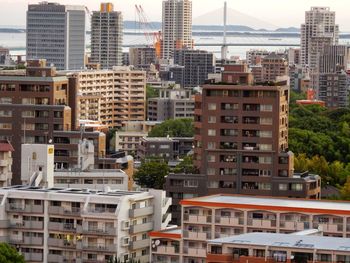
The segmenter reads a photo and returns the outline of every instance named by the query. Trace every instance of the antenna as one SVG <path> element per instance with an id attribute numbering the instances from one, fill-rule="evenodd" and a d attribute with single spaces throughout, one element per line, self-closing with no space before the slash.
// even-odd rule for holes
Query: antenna
<path id="1" fill-rule="evenodd" d="M 224 63 L 227 59 L 227 51 L 228 53 L 227 44 L 227 3 L 225 0 L 224 5 L 224 23 L 223 40 L 223 44 L 221 50 L 221 58 Z"/>

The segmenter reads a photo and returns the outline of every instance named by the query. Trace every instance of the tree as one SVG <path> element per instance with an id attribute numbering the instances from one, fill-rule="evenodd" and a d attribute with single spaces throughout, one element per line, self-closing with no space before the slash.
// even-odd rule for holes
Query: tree
<path id="1" fill-rule="evenodd" d="M 350 175 L 347 179 L 347 180 L 345 184 L 341 189 L 341 196 L 343 200 L 347 200 L 350 201 Z"/>
<path id="2" fill-rule="evenodd" d="M 158 160 L 152 160 L 148 161 L 144 161 L 141 166 L 134 175 L 134 179 L 136 183 L 142 187 L 149 188 L 159 189 L 163 189 L 163 186 L 165 182 L 165 178 L 168 174 L 169 172 L 169 168 L 167 164 Z"/>
<path id="3" fill-rule="evenodd" d="M 174 168 L 173 172 L 176 173 L 192 174 L 196 174 L 198 173 L 198 169 L 193 165 L 193 156 L 185 156 L 182 161 Z"/>
<path id="4" fill-rule="evenodd" d="M 193 137 L 194 135 L 194 129 L 193 120 L 191 119 L 172 119 L 164 122 L 160 124 L 155 126 L 149 134 L 148 136 L 151 137 L 168 137 L 166 136 L 175 137 Z"/>
<path id="5" fill-rule="evenodd" d="M 19 254 L 15 248 L 6 243 L 0 243 L 0 262 L 3 263 L 25 263 L 24 257 L 20 254 Z"/>
<path id="6" fill-rule="evenodd" d="M 151 98 L 155 98 L 158 97 L 159 93 L 156 89 L 149 85 L 147 85 L 146 88 L 146 98 L 147 100 Z"/>

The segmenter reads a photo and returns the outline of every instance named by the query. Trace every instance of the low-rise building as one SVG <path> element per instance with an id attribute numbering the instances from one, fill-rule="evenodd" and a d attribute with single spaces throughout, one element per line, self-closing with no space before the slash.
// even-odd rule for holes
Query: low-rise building
<path id="1" fill-rule="evenodd" d="M 174 238 L 180 241 L 180 248 L 178 253 L 171 253 L 173 257 L 179 256 L 179 262 L 188 263 L 196 263 L 207 262 L 207 248 L 208 240 L 219 238 L 224 242 L 226 237 L 230 240 L 241 240 L 239 235 L 252 233 L 245 236 L 253 235 L 257 232 L 264 232 L 264 242 L 282 242 L 284 238 L 294 232 L 320 228 L 325 236 L 332 237 L 336 240 L 344 240 L 341 246 L 348 247 L 350 234 L 350 202 L 310 200 L 300 199 L 263 197 L 253 197 L 238 195 L 228 195 L 221 194 L 190 199 L 181 201 L 182 211 L 182 232 L 172 237 L 161 232 L 151 234 L 158 240 L 157 244 L 166 244 L 171 247 L 163 250 L 152 247 L 152 262 L 157 263 L 171 255 L 167 251 L 174 251 L 176 242 L 173 246 L 168 239 Z M 208 262 L 235 262 L 237 258 L 227 261 L 223 258 L 217 260 Z M 284 248 L 280 251 L 285 251 L 290 248 L 280 243 L 276 243 L 277 247 Z M 254 244 L 252 239 L 252 243 L 242 242 L 241 245 L 246 247 Z M 316 242 L 314 247 L 304 247 L 305 250 L 311 248 L 315 253 Z M 253 247 L 249 247 L 249 252 L 246 256 L 251 256 Z M 263 246 L 267 251 L 272 250 L 272 246 Z M 237 262 L 261 262 L 259 261 L 250 261 L 248 257 L 244 261 Z M 309 244 L 307 239 L 299 244 Z M 298 240 L 303 240 L 304 236 L 299 236 Z M 312 237 L 315 243 L 318 237 Z M 336 262 L 331 259 L 324 262 Z M 269 233 L 277 233 L 272 235 L 268 238 Z M 331 243 L 325 243 L 332 248 Z"/>
<path id="2" fill-rule="evenodd" d="M 232 84 L 252 85 L 254 81 L 254 77 L 252 73 L 250 71 L 247 64 L 227 64 L 229 65 L 224 65 L 224 70 L 222 73 L 222 82 Z"/>
<path id="3" fill-rule="evenodd" d="M 165 192 L 158 190 L 150 190 L 146 192 L 107 191 L 85 190 L 69 188 L 43 188 L 23 186 L 0 188 L 0 197 L 2 201 L 0 205 L 0 240 L 14 245 L 24 257 L 26 262 L 43 262 L 47 263 L 66 262 L 70 263 L 95 262 L 106 262 L 111 259 L 117 258 L 123 261 L 131 259 L 144 263 L 149 262 L 150 252 L 150 240 L 148 235 L 149 231 L 165 229 L 171 217 L 167 212 L 172 200 L 165 197 Z"/>
<path id="4" fill-rule="evenodd" d="M 159 90 L 159 98 L 154 98 L 148 99 L 148 104 L 147 119 L 150 121 L 164 121 L 170 119 L 193 118 L 195 105 L 194 104 L 194 97 L 192 94 L 191 90 L 181 89 L 177 89 L 169 90 L 171 89 Z"/>
<path id="5" fill-rule="evenodd" d="M 178 160 L 182 157 L 186 156 L 187 154 L 193 150 L 193 138 L 184 138 L 176 137 L 172 138 L 168 137 L 145 137 L 141 139 L 140 144 L 138 150 L 138 156 L 140 159 L 151 158 L 158 158 L 163 159 L 169 161 L 174 161 Z"/>
<path id="6" fill-rule="evenodd" d="M 287 76 L 289 75 L 289 71 L 288 62 L 283 56 L 277 55 L 276 53 L 272 53 L 263 58 L 261 63 L 262 67 L 262 78 L 263 82 L 273 82 L 277 80 L 277 77 Z"/>
<path id="7" fill-rule="evenodd" d="M 14 152 L 14 149 L 11 144 L 7 141 L 0 141 L 0 187 L 5 187 L 11 185 L 12 175 L 12 152 Z"/>
<path id="8" fill-rule="evenodd" d="M 302 233 L 288 234 L 264 233 L 250 233 L 241 235 L 208 241 L 208 251 L 206 261 L 208 263 L 230 263 L 235 262 L 240 263 L 255 262 L 253 263 L 274 262 L 347 262 L 350 258 L 350 252 L 349 239 L 343 238 L 317 236 L 313 235 L 306 235 Z"/>

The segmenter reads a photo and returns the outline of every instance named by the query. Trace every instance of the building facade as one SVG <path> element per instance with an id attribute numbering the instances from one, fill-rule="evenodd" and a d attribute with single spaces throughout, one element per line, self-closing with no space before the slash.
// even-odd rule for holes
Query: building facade
<path id="1" fill-rule="evenodd" d="M 271 53 L 263 58 L 261 62 L 262 68 L 262 81 L 265 82 L 274 82 L 280 77 L 288 76 L 289 74 L 289 69 L 288 62 L 284 57 L 280 56 L 275 53 Z"/>
<path id="2" fill-rule="evenodd" d="M 210 258 L 211 248 L 212 243 L 220 243 L 225 246 L 225 239 L 240 241 L 240 235 L 248 233 L 248 235 L 258 235 L 254 232 L 265 232 L 260 234 L 265 235 L 264 242 L 274 242 L 283 241 L 283 238 L 279 239 L 279 235 L 286 234 L 292 238 L 294 232 L 320 228 L 325 236 L 333 237 L 337 240 L 343 240 L 345 244 L 350 236 L 350 220 L 349 216 L 350 204 L 346 202 L 338 202 L 311 200 L 251 197 L 219 194 L 212 196 L 202 197 L 181 201 L 182 211 L 182 232 L 175 236 L 170 236 L 161 232 L 151 233 L 158 241 L 159 246 L 154 246 L 152 250 L 152 262 L 158 263 L 170 256 L 179 258 L 179 262 L 188 263 L 216 262 L 236 262 L 237 257 L 229 261 L 224 258 Z M 178 243 L 172 243 L 168 240 L 180 239 L 180 247 L 175 254 L 166 252 L 175 250 Z M 254 240 L 249 244 L 241 241 L 242 248 L 246 248 L 251 244 L 254 244 Z M 242 257 L 243 261 L 238 262 L 261 262 Z M 253 247 L 249 247 L 249 255 L 243 254 L 239 256 L 251 256 Z M 221 242 L 209 240 L 221 238 Z M 299 235 L 299 240 L 303 240 L 305 236 Z M 278 233 L 273 235 L 268 239 L 269 233 Z M 318 237 L 309 238 L 316 242 Z M 165 244 L 168 246 L 166 250 L 162 250 Z M 332 244 L 325 244 L 332 249 Z M 209 242 L 210 249 L 206 250 Z M 283 246 L 284 250 L 290 246 Z M 267 262 L 277 262 L 275 261 L 263 261 Z M 207 258 L 207 250 L 209 253 Z"/>
<path id="3" fill-rule="evenodd" d="M 146 117 L 145 104 L 146 106 L 146 72 L 132 70 L 128 67 L 116 67 L 112 70 L 84 71 L 68 73 L 72 75 L 72 80 L 76 81 L 78 95 L 77 102 L 78 114 L 77 119 L 98 121 L 110 128 L 121 128 L 123 122 L 130 121 L 144 121 Z"/>
<path id="4" fill-rule="evenodd" d="M 12 146 L 10 142 L 3 140 L 5 141 L 0 141 L 0 187 L 6 187 L 11 185 L 12 175 L 12 162 L 13 164 L 12 153 L 14 152 L 14 148 Z"/>
<path id="5" fill-rule="evenodd" d="M 229 65 L 224 65 L 224 70 L 222 73 L 222 82 L 231 84 L 252 85 L 254 81 L 254 77 L 249 68 L 247 64 L 227 64 Z"/>
<path id="6" fill-rule="evenodd" d="M 101 6 L 100 11 L 94 11 L 91 18 L 91 59 L 90 59 L 92 63 L 99 63 L 103 69 L 111 69 L 115 66 L 122 66 L 122 53 L 123 31 L 123 18 L 121 12 L 114 11 L 112 3 L 102 3 Z"/>
<path id="7" fill-rule="evenodd" d="M 330 11 L 330 7 L 311 7 L 311 10 L 305 12 L 305 23 L 301 25 L 301 49 L 300 53 L 301 59 L 301 63 L 304 68 L 307 67 L 312 70 L 316 68 L 317 64 L 318 54 L 323 52 L 323 48 L 328 45 L 333 45 L 338 44 L 339 38 L 339 26 L 335 22 L 335 11 Z"/>
<path id="8" fill-rule="evenodd" d="M 27 59 L 46 59 L 49 65 L 53 65 L 59 70 L 68 70 L 81 69 L 85 67 L 85 19 L 86 15 L 84 6 L 66 6 L 55 3 L 46 2 L 42 2 L 38 4 L 29 4 L 27 14 L 27 24 L 26 53 Z"/>
<path id="9" fill-rule="evenodd" d="M 189 0 L 163 0 L 162 17 L 162 59 L 169 59 L 174 57 L 174 51 L 177 49 L 188 48 L 192 48 L 193 44 L 192 35 L 192 2 Z"/>
<path id="10" fill-rule="evenodd" d="M 157 61 L 156 50 L 154 47 L 135 47 L 129 49 L 129 64 L 134 66 L 135 68 L 140 69 L 149 70 L 151 64 L 156 64 Z"/>
<path id="11" fill-rule="evenodd" d="M 181 49 L 175 51 L 174 59 L 174 63 L 184 67 L 184 87 L 196 87 L 204 84 L 208 78 L 208 74 L 214 73 L 215 67 L 215 59 L 214 54 L 203 50 Z"/>
<path id="12" fill-rule="evenodd" d="M 15 246 L 25 258 L 26 262 L 43 262 L 47 263 L 66 262 L 105 262 L 116 257 L 122 261 L 132 259 L 144 263 L 149 262 L 150 246 L 149 232 L 153 230 L 161 230 L 165 228 L 170 220 L 171 215 L 166 215 L 166 211 L 171 203 L 171 199 L 165 197 L 164 191 L 151 190 L 147 192 L 137 192 L 115 191 L 104 192 L 93 190 L 84 190 L 57 188 L 45 189 L 24 187 L 12 187 L 0 189 L 0 194 L 2 201 L 0 208 L 1 212 L 0 239 Z"/>
<path id="13" fill-rule="evenodd" d="M 320 198 L 320 177 L 306 174 L 294 174 L 293 155 L 288 149 L 288 112 L 289 90 L 288 86 L 262 86 L 218 85 L 208 85 L 203 87 L 202 95 L 196 95 L 194 165 L 199 169 L 201 174 L 206 174 L 208 182 L 208 194 L 221 193 L 232 193 L 258 195 L 298 197 L 311 198 Z"/>
<path id="14" fill-rule="evenodd" d="M 154 98 L 148 99 L 147 119 L 150 121 L 164 121 L 170 119 L 193 118 L 194 114 L 194 97 L 190 90 L 181 89 L 177 90 L 175 89 L 173 90 L 159 90 L 159 98 Z"/>

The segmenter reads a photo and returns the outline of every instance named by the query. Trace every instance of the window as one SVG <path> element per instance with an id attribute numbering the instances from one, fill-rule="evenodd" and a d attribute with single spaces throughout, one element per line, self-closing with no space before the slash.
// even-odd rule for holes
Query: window
<path id="1" fill-rule="evenodd" d="M 12 104 L 12 98 L 8 97 L 4 97 L 0 98 L 0 104 Z"/>
<path id="2" fill-rule="evenodd" d="M 216 160 L 215 155 L 208 155 L 207 159 L 208 157 L 208 162 L 215 162 L 215 158 Z"/>
<path id="3" fill-rule="evenodd" d="M 216 130 L 214 129 L 208 129 L 208 136 L 216 136 Z"/>
<path id="4" fill-rule="evenodd" d="M 279 184 L 279 190 L 282 191 L 287 191 L 288 189 L 288 184 Z"/>
<path id="5" fill-rule="evenodd" d="M 11 130 L 12 128 L 12 124 L 10 123 L 0 123 L 0 129 L 5 130 Z"/>
<path id="6" fill-rule="evenodd" d="M 273 106 L 271 105 L 260 105 L 260 111 L 271 112 L 273 108 Z"/>
<path id="7" fill-rule="evenodd" d="M 27 105 L 34 105 L 35 103 L 35 98 L 22 98 L 22 104 Z"/>
<path id="8" fill-rule="evenodd" d="M 185 180 L 184 183 L 184 187 L 194 188 L 198 187 L 198 181 L 196 180 Z"/>
<path id="9" fill-rule="evenodd" d="M 259 183 L 258 185 L 258 189 L 261 190 L 271 190 L 271 184 L 269 183 Z"/>
<path id="10" fill-rule="evenodd" d="M 170 149 L 170 145 L 160 145 L 160 147 L 158 148 L 163 149 Z"/>
<path id="11" fill-rule="evenodd" d="M 23 111 L 22 113 L 22 117 L 25 118 L 34 118 L 35 116 L 35 112 L 33 111 Z"/>
<path id="12" fill-rule="evenodd" d="M 216 122 L 216 116 L 209 116 L 208 119 L 208 123 L 215 124 Z"/>
<path id="13" fill-rule="evenodd" d="M 208 149 L 209 149 L 211 150 L 216 149 L 216 143 L 214 142 L 208 142 Z"/>
<path id="14" fill-rule="evenodd" d="M 291 190 L 296 191 L 302 191 L 303 189 L 303 184 L 295 184 L 297 183 L 291 185 Z"/>
<path id="15" fill-rule="evenodd" d="M 12 117 L 12 111 L 10 110 L 1 110 L 0 113 L 0 117 Z"/>
<path id="16" fill-rule="evenodd" d="M 272 162 L 272 157 L 268 156 L 264 156 L 266 157 L 259 157 L 259 163 L 262 164 L 271 164 Z"/>
<path id="17" fill-rule="evenodd" d="M 272 131 L 260 131 L 259 134 L 261 138 L 272 138 Z"/>
<path id="18" fill-rule="evenodd" d="M 265 125 L 272 125 L 272 118 L 260 118 L 260 124 Z"/>
<path id="19" fill-rule="evenodd" d="M 207 171 L 207 175 L 215 175 L 215 168 L 208 168 Z"/>
<path id="20" fill-rule="evenodd" d="M 208 110 L 216 110 L 217 108 L 216 107 L 216 103 L 209 103 L 208 106 Z"/>

